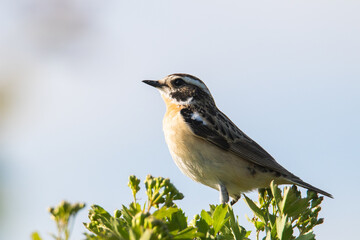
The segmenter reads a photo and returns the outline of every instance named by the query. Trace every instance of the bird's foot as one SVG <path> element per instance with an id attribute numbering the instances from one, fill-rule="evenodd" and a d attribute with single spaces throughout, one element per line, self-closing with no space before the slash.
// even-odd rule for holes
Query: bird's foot
<path id="1" fill-rule="evenodd" d="M 224 185 L 221 183 L 219 183 L 220 199 L 220 203 L 223 204 L 229 202 L 229 195 L 227 190 L 225 186 L 226 185 Z"/>
<path id="2" fill-rule="evenodd" d="M 233 199 L 230 203 L 232 207 L 237 201 L 238 203 L 238 200 L 242 197 L 240 195 L 236 195 L 234 199 L 233 197 Z"/>

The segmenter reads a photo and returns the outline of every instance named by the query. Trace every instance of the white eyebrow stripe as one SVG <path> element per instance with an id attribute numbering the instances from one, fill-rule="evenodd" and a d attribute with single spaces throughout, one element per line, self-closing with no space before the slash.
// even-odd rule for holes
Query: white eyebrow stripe
<path id="1" fill-rule="evenodd" d="M 209 94 L 210 94 L 210 92 L 205 85 L 206 84 L 204 84 L 201 82 L 195 79 L 185 76 L 186 77 L 182 77 L 187 83 L 197 86 Z"/>

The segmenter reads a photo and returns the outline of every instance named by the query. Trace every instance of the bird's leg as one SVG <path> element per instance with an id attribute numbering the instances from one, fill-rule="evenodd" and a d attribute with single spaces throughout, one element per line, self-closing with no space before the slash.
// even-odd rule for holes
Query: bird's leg
<path id="1" fill-rule="evenodd" d="M 219 183 L 220 198 L 220 202 L 221 204 L 226 203 L 229 201 L 229 195 L 227 190 L 225 186 L 226 185 L 224 185 L 221 183 Z"/>
<path id="2" fill-rule="evenodd" d="M 233 197 L 233 199 L 230 203 L 232 207 L 241 197 L 240 195 L 236 195 L 234 199 Z"/>

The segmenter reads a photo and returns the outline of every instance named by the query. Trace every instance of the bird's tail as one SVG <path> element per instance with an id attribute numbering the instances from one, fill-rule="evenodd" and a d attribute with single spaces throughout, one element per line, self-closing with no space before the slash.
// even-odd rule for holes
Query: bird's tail
<path id="1" fill-rule="evenodd" d="M 333 196 L 329 193 L 313 186 L 312 185 L 307 183 L 303 181 L 299 178 L 292 178 L 291 181 L 295 184 L 310 190 L 314 191 L 330 198 L 333 198 Z"/>

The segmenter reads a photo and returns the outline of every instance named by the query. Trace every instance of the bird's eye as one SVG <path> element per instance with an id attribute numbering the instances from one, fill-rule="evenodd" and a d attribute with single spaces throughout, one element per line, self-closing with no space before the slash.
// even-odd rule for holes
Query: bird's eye
<path id="1" fill-rule="evenodd" d="M 175 79 L 173 82 L 173 85 L 177 87 L 181 86 L 185 84 L 185 81 L 180 78 L 177 78 L 179 79 Z"/>

